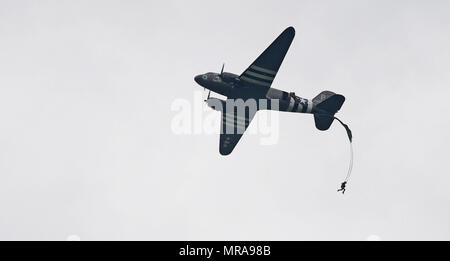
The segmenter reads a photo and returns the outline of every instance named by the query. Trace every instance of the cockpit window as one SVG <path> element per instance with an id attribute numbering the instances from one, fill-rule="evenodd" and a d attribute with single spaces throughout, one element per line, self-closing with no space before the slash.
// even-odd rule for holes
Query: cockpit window
<path id="1" fill-rule="evenodd" d="M 218 82 L 219 80 L 220 82 L 220 77 L 218 75 L 214 77 L 213 80 Z"/>
<path id="2" fill-rule="evenodd" d="M 202 75 L 202 79 L 207 80 L 208 76 L 207 78 L 207 75 Z"/>

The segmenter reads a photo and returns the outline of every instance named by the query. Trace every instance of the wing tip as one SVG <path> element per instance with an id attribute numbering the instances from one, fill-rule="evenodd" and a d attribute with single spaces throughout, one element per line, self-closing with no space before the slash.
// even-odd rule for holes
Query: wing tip
<path id="1" fill-rule="evenodd" d="M 219 153 L 223 156 L 226 156 L 231 154 L 232 150 L 223 150 L 222 147 L 219 149 Z"/>
<path id="2" fill-rule="evenodd" d="M 290 26 L 283 31 L 290 34 L 293 36 L 295 35 L 295 30 L 293 26 Z"/>

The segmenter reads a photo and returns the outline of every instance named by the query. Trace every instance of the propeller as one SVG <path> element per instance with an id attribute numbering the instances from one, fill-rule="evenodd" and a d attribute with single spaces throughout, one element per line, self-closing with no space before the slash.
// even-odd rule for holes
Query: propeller
<path id="1" fill-rule="evenodd" d="M 223 63 L 220 74 L 220 78 L 221 76 L 222 78 L 223 74 L 225 63 Z M 209 90 L 207 97 L 204 101 L 207 101 L 210 97 L 211 90 Z"/>
<path id="2" fill-rule="evenodd" d="M 211 91 L 209 90 L 207 97 L 204 101 L 206 102 L 210 97 L 210 95 Z"/>
<path id="3" fill-rule="evenodd" d="M 223 74 L 225 63 L 223 63 L 220 75 L 222 78 Z"/>

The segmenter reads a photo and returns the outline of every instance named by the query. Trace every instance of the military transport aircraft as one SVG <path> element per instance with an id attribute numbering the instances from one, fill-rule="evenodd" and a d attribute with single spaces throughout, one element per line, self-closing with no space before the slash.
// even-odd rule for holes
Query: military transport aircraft
<path id="1" fill-rule="evenodd" d="M 324 91 L 311 100 L 296 96 L 294 92 L 287 92 L 272 88 L 271 87 L 273 81 L 288 50 L 295 35 L 295 31 L 293 27 L 289 27 L 281 33 L 259 57 L 240 75 L 224 72 L 224 65 L 220 73 L 213 73 L 211 72 L 199 75 L 194 78 L 197 83 L 210 91 L 207 99 L 205 100 L 210 107 L 222 112 L 221 131 L 219 149 L 220 154 L 227 155 L 231 153 L 237 144 L 258 110 L 266 109 L 300 113 L 309 113 L 314 115 L 315 123 L 318 130 L 328 130 L 334 119 L 334 115 L 341 107 L 345 100 L 345 96 L 328 91 Z M 227 101 L 222 100 L 215 98 L 210 98 L 211 91 L 218 93 L 227 97 Z M 255 101 L 253 110 L 250 101 Z M 238 108 L 246 105 L 246 109 Z M 234 107 L 227 106 L 234 103 Z M 237 100 L 244 101 L 239 104 Z"/>

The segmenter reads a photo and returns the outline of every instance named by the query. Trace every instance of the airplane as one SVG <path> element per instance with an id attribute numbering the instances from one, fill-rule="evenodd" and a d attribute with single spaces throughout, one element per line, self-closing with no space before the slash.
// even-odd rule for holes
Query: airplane
<path id="1" fill-rule="evenodd" d="M 209 90 L 208 96 L 205 101 L 209 107 L 222 112 L 222 116 L 219 149 L 220 155 L 229 155 L 237 144 L 258 110 L 275 110 L 288 112 L 313 114 L 316 128 L 322 131 L 328 130 L 335 118 L 334 115 L 339 111 L 345 100 L 345 96 L 329 91 L 323 91 L 311 100 L 296 96 L 294 92 L 287 92 L 270 87 L 295 36 L 295 30 L 292 26 L 284 30 L 246 70 L 240 75 L 224 72 L 224 64 L 220 73 L 210 72 L 193 77 L 196 83 Z M 226 101 L 210 97 L 211 91 L 227 97 Z M 253 103 L 247 101 L 254 101 L 255 106 L 249 106 Z M 229 106 L 230 103 L 235 107 Z M 349 136 L 351 142 L 351 134 Z"/>

